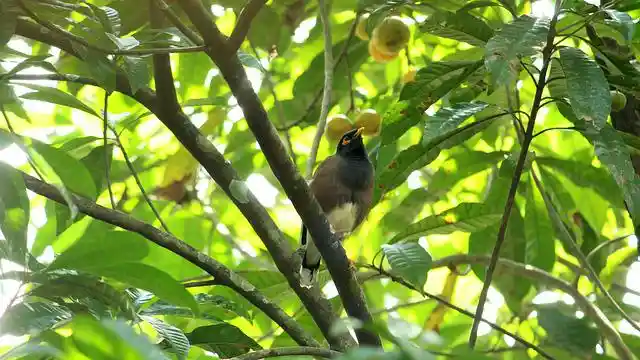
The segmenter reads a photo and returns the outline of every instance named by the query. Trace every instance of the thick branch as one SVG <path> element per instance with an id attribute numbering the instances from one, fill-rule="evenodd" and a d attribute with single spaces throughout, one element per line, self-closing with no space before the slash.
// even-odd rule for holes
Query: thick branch
<path id="1" fill-rule="evenodd" d="M 267 1 L 268 0 L 249 0 L 248 4 L 244 7 L 239 16 L 238 20 L 228 41 L 229 49 L 232 53 L 236 53 L 242 44 L 247 35 L 253 20 L 260 10 Z"/>
<path id="2" fill-rule="evenodd" d="M 555 32 L 555 26 L 559 13 L 561 1 L 557 1 L 554 16 L 550 23 L 550 27 L 545 46 L 542 51 L 543 63 L 540 73 L 529 119 L 522 143 L 518 160 L 516 164 L 511 184 L 509 190 L 502 218 L 498 232 L 497 239 L 492 252 L 491 261 L 487 269 L 484 282 L 474 320 L 469 338 L 469 344 L 472 349 L 476 342 L 478 329 L 483 312 L 489 289 L 499 256 L 501 248 L 506 238 L 506 233 L 511 212 L 515 201 L 515 197 L 524 167 L 528 152 L 529 147 L 533 138 L 533 134 L 536 118 L 539 111 L 548 69 L 554 48 L 553 43 Z"/>
<path id="3" fill-rule="evenodd" d="M 228 360 L 256 360 L 273 357 L 294 356 L 298 355 L 307 356 L 312 356 L 324 358 L 333 358 L 338 357 L 342 353 L 326 349 L 314 347 L 287 347 L 283 348 L 276 348 L 254 351 L 246 354 L 231 358 Z"/>
<path id="4" fill-rule="evenodd" d="M 252 193 L 247 201 L 231 198 L 251 224 L 256 233 L 265 244 L 279 270 L 286 278 L 305 306 L 309 311 L 331 345 L 338 350 L 343 350 L 355 345 L 350 335 L 334 335 L 329 332 L 331 324 L 337 319 L 331 308 L 330 303 L 324 298 L 318 289 L 305 289 L 300 287 L 298 278 L 294 275 L 297 271 L 296 263 L 291 259 L 293 253 L 281 232 L 266 211 L 259 203 Z M 176 112 L 161 111 L 159 101 L 154 91 L 148 88 L 141 88 L 133 95 L 127 77 L 118 72 L 116 80 L 116 90 L 121 93 L 130 96 L 151 111 L 173 132 L 176 137 L 206 170 L 229 196 L 231 180 L 240 181 L 231 165 L 226 163 L 224 158 L 210 142 L 200 134 L 198 130 L 184 113 L 178 107 Z M 19 20 L 16 29 L 16 34 L 59 48 L 67 53 L 76 57 L 81 57 L 74 49 L 70 40 L 56 33 L 51 32 L 36 24 L 25 20 Z M 91 80 L 91 85 L 100 86 L 95 81 Z M 58 80 L 74 80 L 62 77 Z"/>
<path id="5" fill-rule="evenodd" d="M 235 53 L 230 53 L 225 40 L 201 2 L 197 0 L 184 0 L 179 3 L 204 39 L 208 49 L 207 53 L 216 64 L 229 86 L 244 114 L 250 129 L 255 136 L 271 168 L 308 229 L 315 244 L 324 259 L 342 300 L 348 315 L 366 323 L 371 322 L 371 315 L 367 307 L 363 292 L 356 280 L 355 274 L 350 268 L 349 262 L 343 247 L 333 245 L 339 243 L 337 238 L 330 230 L 329 224 L 318 203 L 309 190 L 307 183 L 297 171 L 286 151 L 259 98 L 253 90 L 242 65 Z M 361 344 L 381 346 L 380 338 L 370 331 L 358 330 L 356 334 Z M 320 320 L 313 316 L 316 321 Z"/>
<path id="6" fill-rule="evenodd" d="M 72 195 L 73 202 L 80 212 L 91 217 L 139 234 L 148 240 L 178 255 L 197 266 L 216 278 L 219 282 L 237 292 L 262 311 L 279 325 L 297 342 L 302 345 L 315 346 L 320 346 L 317 341 L 302 328 L 295 320 L 290 317 L 281 309 L 262 294 L 246 280 L 214 259 L 198 251 L 193 247 L 170 234 L 162 231 L 150 225 L 121 212 L 108 209 L 79 196 Z M 22 173 L 27 188 L 36 193 L 66 206 L 66 202 L 58 190 L 52 186 L 26 174 Z"/>

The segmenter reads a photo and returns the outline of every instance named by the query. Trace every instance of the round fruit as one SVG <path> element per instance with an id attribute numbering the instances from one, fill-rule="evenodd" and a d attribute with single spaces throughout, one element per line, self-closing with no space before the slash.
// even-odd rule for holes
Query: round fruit
<path id="1" fill-rule="evenodd" d="M 612 111 L 620 111 L 625 108 L 627 101 L 626 95 L 618 91 L 611 91 L 612 105 L 611 104 Z"/>
<path id="2" fill-rule="evenodd" d="M 359 113 L 353 125 L 357 128 L 364 127 L 363 134 L 368 135 L 375 135 L 379 134 L 381 126 L 381 117 L 375 110 L 371 109 L 366 109 Z"/>
<path id="3" fill-rule="evenodd" d="M 392 60 L 398 56 L 398 53 L 392 54 L 387 54 L 382 52 L 378 49 L 377 49 L 375 45 L 371 40 L 368 45 L 369 54 L 373 57 L 372 58 L 378 62 L 383 63 L 387 62 L 391 60 Z"/>
<path id="4" fill-rule="evenodd" d="M 366 28 L 367 28 L 367 21 L 369 17 L 369 13 L 364 13 L 360 18 L 355 31 L 355 35 L 362 40 L 369 40 L 370 38 Z"/>
<path id="5" fill-rule="evenodd" d="M 330 139 L 336 141 L 340 139 L 344 133 L 352 129 L 353 125 L 346 115 L 342 114 L 338 114 L 330 117 L 327 122 L 325 135 Z"/>
<path id="6" fill-rule="evenodd" d="M 404 23 L 400 17 L 394 16 L 385 18 L 373 31 L 372 36 L 372 41 L 377 49 L 383 53 L 388 54 L 392 54 L 400 52 L 404 48 L 406 47 L 410 37 L 410 31 L 408 26 Z"/>
<path id="7" fill-rule="evenodd" d="M 402 83 L 404 84 L 415 81 L 416 74 L 417 70 L 415 68 L 411 67 L 410 68 L 407 73 L 405 73 L 402 79 Z"/>

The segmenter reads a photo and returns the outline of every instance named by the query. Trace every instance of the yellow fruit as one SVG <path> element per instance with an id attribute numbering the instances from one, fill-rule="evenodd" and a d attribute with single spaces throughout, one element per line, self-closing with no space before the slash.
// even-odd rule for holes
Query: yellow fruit
<path id="1" fill-rule="evenodd" d="M 369 54 L 370 54 L 375 61 L 382 63 L 388 62 L 388 61 L 392 60 L 398 56 L 398 53 L 392 54 L 386 54 L 377 49 L 375 45 L 371 40 L 368 45 Z"/>
<path id="2" fill-rule="evenodd" d="M 354 123 L 354 127 L 359 128 L 364 126 L 363 134 L 368 135 L 375 135 L 379 134 L 381 126 L 381 117 L 375 110 L 371 109 L 366 109 L 359 113 Z"/>
<path id="3" fill-rule="evenodd" d="M 415 68 L 411 67 L 410 68 L 407 73 L 405 73 L 402 79 L 402 83 L 404 84 L 415 81 L 416 74 L 417 70 Z"/>
<path id="4" fill-rule="evenodd" d="M 612 105 L 611 104 L 612 111 L 620 111 L 624 109 L 626 105 L 627 101 L 627 100 L 626 96 L 622 93 L 618 91 L 611 91 Z"/>
<path id="5" fill-rule="evenodd" d="M 373 31 L 371 40 L 379 51 L 385 54 L 392 54 L 399 53 L 402 49 L 406 47 L 410 37 L 410 31 L 408 26 L 404 23 L 400 17 L 392 16 L 384 19 Z"/>
<path id="6" fill-rule="evenodd" d="M 343 134 L 352 129 L 353 125 L 347 116 L 343 114 L 338 114 L 330 117 L 327 122 L 325 135 L 330 139 L 336 141 L 340 140 Z"/>
<path id="7" fill-rule="evenodd" d="M 369 35 L 366 30 L 367 26 L 367 21 L 369 17 L 369 13 L 366 13 L 361 16 L 359 20 L 355 31 L 355 35 L 362 40 L 368 40 L 370 39 Z"/>

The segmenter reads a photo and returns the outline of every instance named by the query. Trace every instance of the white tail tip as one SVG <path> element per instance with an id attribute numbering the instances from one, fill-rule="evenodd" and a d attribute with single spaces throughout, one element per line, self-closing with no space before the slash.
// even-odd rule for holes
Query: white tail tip
<path id="1" fill-rule="evenodd" d="M 300 278 L 300 285 L 305 288 L 309 288 L 313 287 L 316 282 L 317 273 L 318 273 L 317 269 L 310 269 L 302 267 L 301 267 L 299 272 Z"/>

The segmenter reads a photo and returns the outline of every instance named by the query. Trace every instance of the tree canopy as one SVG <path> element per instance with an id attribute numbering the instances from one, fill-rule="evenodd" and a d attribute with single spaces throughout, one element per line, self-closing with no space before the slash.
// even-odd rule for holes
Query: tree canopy
<path id="1" fill-rule="evenodd" d="M 638 260 L 640 212 L 640 5 L 637 0 L 473 0 L 280 0 L 2 0 L 0 8 L 0 359 L 262 359 L 267 357 L 361 359 L 636 359 L 640 353 L 640 267 Z M 334 154 L 341 134 L 360 126 L 375 173 L 373 203 L 364 223 L 340 243 L 307 183 L 320 161 Z M 303 223 L 324 259 L 316 286 L 300 287 L 300 230 Z"/>

